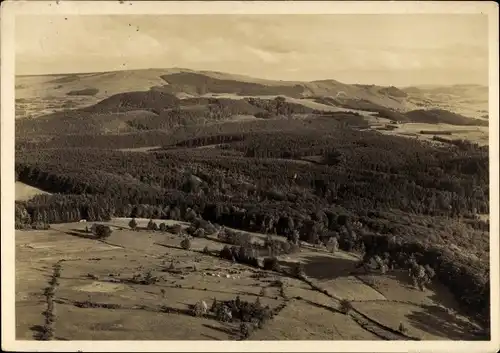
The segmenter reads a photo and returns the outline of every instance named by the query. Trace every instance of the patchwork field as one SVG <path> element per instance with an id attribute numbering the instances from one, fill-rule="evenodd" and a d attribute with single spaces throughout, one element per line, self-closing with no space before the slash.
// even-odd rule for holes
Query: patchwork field
<path id="1" fill-rule="evenodd" d="M 224 245 L 215 238 L 191 238 L 192 247 L 187 251 L 180 247 L 181 236 L 165 232 L 128 229 L 129 218 L 118 218 L 104 223 L 112 226 L 113 232 L 105 241 L 91 239 L 84 229 L 92 224 L 82 223 L 57 224 L 45 231 L 16 231 L 16 335 L 18 339 L 34 339 L 44 323 L 42 314 L 46 309 L 44 291 L 52 275 L 54 264 L 59 262 L 61 266 L 59 285 L 54 288 L 54 337 L 58 340 L 177 340 L 181 339 L 204 340 L 240 339 L 240 325 L 235 322 L 219 322 L 210 314 L 198 318 L 191 314 L 190 306 L 205 300 L 209 307 L 214 300 L 231 300 L 239 296 L 242 301 L 253 302 L 257 299 L 274 311 L 274 317 L 261 328 L 254 330 L 247 340 L 295 340 L 300 339 L 331 340 L 424 339 L 459 339 L 473 338 L 474 324 L 455 314 L 450 318 L 450 311 L 456 308 L 450 294 L 443 286 L 435 285 L 423 292 L 410 288 L 406 277 L 400 273 L 393 273 L 383 276 L 357 273 L 357 256 L 340 251 L 332 254 L 305 244 L 299 253 L 279 257 L 283 269 L 299 261 L 304 265 L 306 278 L 302 279 L 291 278 L 283 272 L 266 271 L 220 259 L 217 253 Z M 339 309 L 341 299 L 348 299 L 354 306 L 347 316 Z M 133 278 L 157 277 L 157 283 L 140 284 Z M 408 329 L 407 334 L 397 333 L 398 327 L 402 322 Z M 137 219 L 138 227 L 145 227 L 149 219 Z M 265 235 L 253 233 L 257 242 Z M 180 222 L 161 220 L 168 225 Z"/>

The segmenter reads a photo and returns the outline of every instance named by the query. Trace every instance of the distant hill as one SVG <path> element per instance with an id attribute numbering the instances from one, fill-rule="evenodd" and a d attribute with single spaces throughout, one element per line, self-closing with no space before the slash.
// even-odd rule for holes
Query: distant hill
<path id="1" fill-rule="evenodd" d="M 267 85 L 263 84 L 236 80 L 215 78 L 205 74 L 188 72 L 181 72 L 161 76 L 169 86 L 164 86 L 165 89 L 169 89 L 172 93 L 181 92 L 199 95 L 203 95 L 207 93 L 230 93 L 245 96 L 274 95 L 283 95 L 295 98 L 301 97 L 305 91 L 305 87 L 299 84 L 294 85 L 290 84 L 286 85 Z"/>
<path id="2" fill-rule="evenodd" d="M 426 86 L 418 86 L 402 88 L 402 91 L 408 94 L 407 100 L 419 108 L 447 110 L 465 116 L 480 119 L 487 119 L 488 111 L 488 100 L 489 90 L 487 86 L 477 85 L 457 85 L 443 86 L 430 85 Z"/>
<path id="3" fill-rule="evenodd" d="M 287 115 L 345 111 L 368 115 L 375 115 L 403 122 L 445 123 L 459 125 L 487 125 L 488 88 L 476 85 L 434 86 L 423 86 L 402 88 L 343 83 L 335 80 L 320 80 L 308 82 L 267 80 L 228 73 L 171 68 L 77 74 L 34 76 L 20 76 L 16 78 L 16 117 L 35 117 L 35 119 L 20 119 L 16 125 L 16 133 L 20 136 L 41 134 L 122 133 L 153 129 L 170 129 L 176 126 L 212 122 L 229 121 L 241 117 L 266 119 Z M 278 104 L 275 99 L 279 96 L 284 100 Z"/>
<path id="4" fill-rule="evenodd" d="M 327 96 L 336 97 L 340 95 L 358 99 L 364 99 L 389 108 L 406 111 L 415 107 L 408 105 L 403 96 L 396 88 L 378 86 L 356 85 L 342 83 L 334 80 L 323 80 L 308 82 L 267 80 L 218 72 L 190 70 L 174 68 L 172 69 L 152 69 L 80 74 L 36 76 L 17 76 L 16 81 L 16 98 L 25 99 L 50 97 L 54 98 L 65 97 L 69 92 L 87 89 L 98 90 L 95 98 L 104 99 L 118 93 L 137 91 L 154 90 L 177 95 L 202 96 L 206 94 L 235 94 L 241 96 L 272 96 L 281 95 L 296 99 L 311 96 Z"/>

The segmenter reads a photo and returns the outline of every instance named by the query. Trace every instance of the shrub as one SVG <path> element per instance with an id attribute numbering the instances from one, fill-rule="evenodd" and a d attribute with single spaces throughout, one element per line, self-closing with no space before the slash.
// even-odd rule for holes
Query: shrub
<path id="1" fill-rule="evenodd" d="M 219 255 L 222 258 L 229 260 L 231 260 L 233 256 L 231 251 L 229 247 L 226 244 L 220 252 Z"/>
<path id="2" fill-rule="evenodd" d="M 180 244 L 183 249 L 185 250 L 189 250 L 191 247 L 191 243 L 190 239 L 186 237 L 186 238 L 183 239 Z"/>
<path id="3" fill-rule="evenodd" d="M 259 327 L 262 327 L 263 323 L 270 319 L 272 315 L 271 309 L 267 306 L 263 308 L 258 297 L 254 303 L 247 302 L 242 300 L 238 297 L 235 298 L 237 299 L 223 302 L 217 302 L 215 298 L 211 310 L 216 313 L 216 317 L 221 321 L 232 321 L 233 318 L 245 323 L 249 323 L 256 322 Z"/>
<path id="4" fill-rule="evenodd" d="M 152 275 L 151 271 L 148 271 L 144 277 L 144 278 L 141 282 L 141 283 L 146 285 L 150 285 L 154 284 L 158 282 L 158 278 Z"/>
<path id="5" fill-rule="evenodd" d="M 205 315 L 206 313 L 206 311 L 204 307 L 202 302 L 197 302 L 192 308 L 192 315 L 196 317 L 200 317 Z"/>
<path id="6" fill-rule="evenodd" d="M 196 229 L 196 230 L 193 235 L 196 237 L 200 238 L 204 238 L 205 237 L 205 233 L 204 229 L 200 228 Z"/>
<path id="7" fill-rule="evenodd" d="M 207 234 L 212 234 L 216 232 L 216 229 L 214 225 L 208 221 L 206 221 L 200 218 L 194 220 L 192 224 L 198 229 L 199 228 L 203 229 Z"/>
<path id="8" fill-rule="evenodd" d="M 108 238 L 112 233 L 112 231 L 110 227 L 105 225 L 97 224 L 99 225 L 95 225 L 94 232 L 97 238 L 100 239 Z"/>
<path id="9" fill-rule="evenodd" d="M 209 251 L 208 246 L 205 246 L 203 250 L 203 253 L 206 254 L 210 254 L 210 249 Z"/>
<path id="10" fill-rule="evenodd" d="M 185 232 L 189 235 L 194 236 L 194 234 L 196 230 L 196 228 L 192 225 L 191 225 L 187 228 L 186 228 Z"/>
<path id="11" fill-rule="evenodd" d="M 342 299 L 340 302 L 340 311 L 345 314 L 347 315 L 352 309 L 353 308 L 351 302 L 345 299 Z"/>
<path id="12" fill-rule="evenodd" d="M 155 222 L 154 223 L 152 219 L 150 219 L 148 223 L 147 228 L 149 230 L 157 230 L 157 226 Z"/>
<path id="13" fill-rule="evenodd" d="M 223 305 L 218 305 L 216 309 L 216 317 L 218 321 L 223 322 L 231 322 L 233 318 L 231 309 L 226 305 L 222 304 Z"/>
<path id="14" fill-rule="evenodd" d="M 273 256 L 274 257 L 269 257 L 264 259 L 263 268 L 266 270 L 279 271 L 279 264 L 277 258 Z"/>
<path id="15" fill-rule="evenodd" d="M 135 219 L 136 218 L 132 218 L 128 225 L 129 225 L 129 226 L 132 230 L 136 230 L 137 228 L 137 223 Z"/>
<path id="16" fill-rule="evenodd" d="M 165 232 L 166 230 L 166 225 L 163 221 L 161 224 L 160 222 L 159 229 L 161 232 Z"/>

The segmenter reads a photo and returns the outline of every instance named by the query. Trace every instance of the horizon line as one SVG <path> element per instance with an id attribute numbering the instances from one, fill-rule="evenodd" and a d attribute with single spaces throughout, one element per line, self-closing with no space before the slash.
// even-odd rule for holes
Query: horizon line
<path id="1" fill-rule="evenodd" d="M 473 83 L 438 84 L 425 83 L 406 85 L 387 85 L 372 83 L 374 84 L 354 83 L 349 83 L 335 79 L 329 78 L 310 80 L 290 80 L 272 79 L 225 71 L 197 69 L 192 69 L 184 67 L 177 67 L 161 67 L 139 68 L 121 69 L 98 71 L 65 72 L 57 73 L 17 74 L 15 74 L 15 77 L 30 77 L 53 76 L 63 76 L 87 74 L 99 74 L 117 72 L 137 71 L 158 70 L 166 70 L 173 69 L 197 72 L 200 73 L 219 73 L 233 75 L 243 76 L 248 78 L 266 81 L 300 83 L 311 83 L 325 81 L 336 81 L 343 84 L 367 86 L 393 87 L 398 88 L 423 87 L 425 86 L 430 87 L 443 87 L 474 86 L 489 87 L 489 84 Z"/>

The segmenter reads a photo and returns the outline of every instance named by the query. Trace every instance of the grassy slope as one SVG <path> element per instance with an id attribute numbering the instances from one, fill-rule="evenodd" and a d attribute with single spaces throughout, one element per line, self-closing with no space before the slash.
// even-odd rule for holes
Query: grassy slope
<path id="1" fill-rule="evenodd" d="M 377 330 L 365 330 L 350 317 L 338 313 L 338 300 L 316 290 L 304 282 L 269 272 L 261 279 L 251 278 L 255 270 L 243 265 L 221 261 L 215 257 L 179 249 L 180 237 L 166 233 L 134 232 L 126 228 L 129 219 L 117 219 L 110 222 L 115 231 L 105 243 L 81 237 L 85 224 L 75 223 L 54 225 L 50 231 L 16 232 L 16 307 L 18 311 L 16 318 L 18 339 L 33 339 L 33 325 L 41 325 L 43 307 L 37 297 L 47 285 L 45 275 L 50 275 L 51 267 L 57 260 L 64 259 L 60 284 L 56 290 L 55 338 L 62 339 L 234 339 L 238 337 L 238 324 L 222 324 L 207 318 L 194 318 L 186 311 L 191 304 L 204 299 L 209 305 L 215 296 L 219 300 L 233 299 L 238 295 L 244 300 L 254 301 L 258 295 L 262 303 L 275 307 L 282 303 L 286 304 L 285 308 L 261 330 L 256 331 L 249 339 L 377 340 L 384 331 L 377 322 L 395 330 L 401 321 L 410 329 L 407 334 L 425 339 L 452 339 L 459 335 L 463 340 L 469 334 L 464 330 L 472 325 L 465 319 L 438 308 L 455 306 L 446 288 L 434 286 L 424 293 L 408 289 L 404 278 L 399 279 L 390 274 L 370 285 L 348 276 L 356 262 L 350 255 L 342 252 L 332 255 L 306 246 L 299 254 L 287 256 L 283 261 L 305 261 L 306 275 L 319 287 L 339 295 L 350 292 L 356 293 L 355 308 L 373 320 Z M 137 285 L 115 282 L 119 278 L 125 279 L 150 270 L 161 280 L 153 285 Z M 86 309 L 75 307 L 73 301 L 86 301 L 117 304 L 121 308 L 113 310 L 102 308 Z M 206 245 L 211 251 L 220 248 L 222 244 L 205 239 L 192 239 L 192 249 L 200 252 Z M 169 266 L 172 261 L 181 275 L 160 270 Z M 163 313 L 158 311 L 160 305 L 166 305 L 179 313 Z M 315 270 L 319 266 L 335 269 L 332 273 L 320 274 Z M 284 283 L 283 292 L 270 284 L 278 278 Z M 445 319 L 449 323 L 445 330 L 439 326 Z M 148 220 L 138 219 L 139 226 L 144 227 Z M 143 330 L 153 324 L 156 330 Z M 426 319 L 425 325 L 419 323 L 422 318 Z M 164 298 L 160 292 L 161 288 L 165 290 Z"/>
<path id="2" fill-rule="evenodd" d="M 28 185 L 21 182 L 16 182 L 15 185 L 15 200 L 18 201 L 25 201 L 31 199 L 33 196 L 41 194 L 48 194 L 48 193 L 44 191 L 34 187 Z"/>

